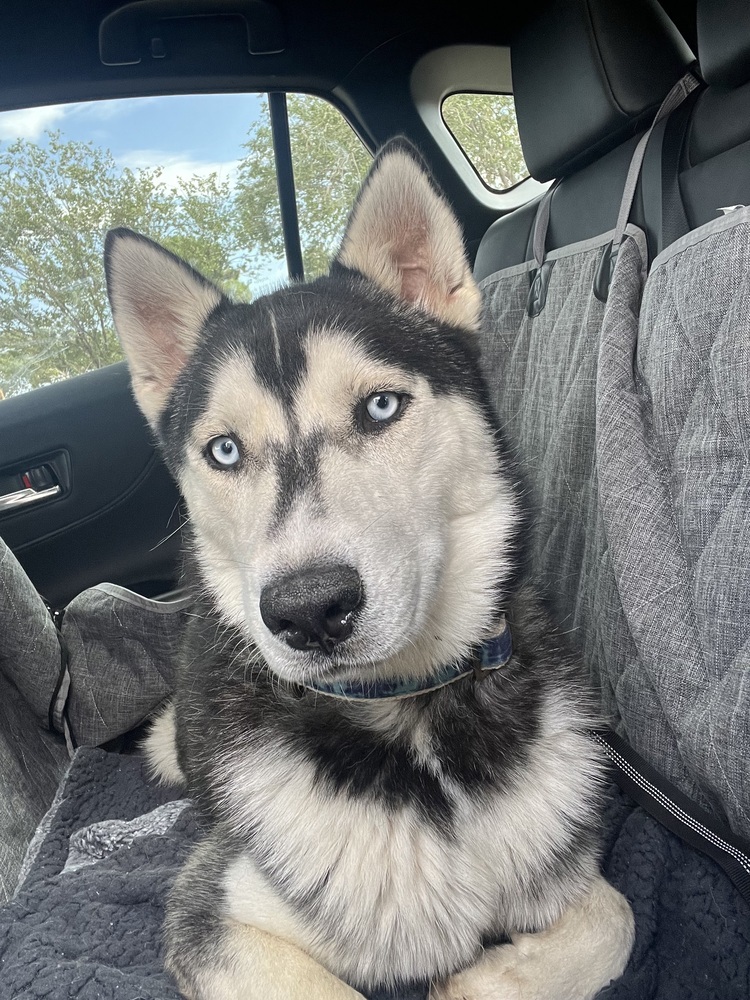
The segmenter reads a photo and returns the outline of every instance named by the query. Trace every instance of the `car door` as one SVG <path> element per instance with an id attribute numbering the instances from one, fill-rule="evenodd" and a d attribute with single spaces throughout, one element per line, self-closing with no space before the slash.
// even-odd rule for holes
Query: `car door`
<path id="1" fill-rule="evenodd" d="M 132 399 L 126 366 L 123 362 L 3 400 L 0 404 L 0 532 L 42 595 L 53 607 L 62 605 L 83 589 L 102 580 L 111 580 L 150 595 L 173 588 L 180 542 L 179 500 L 176 487 L 156 450 L 144 420 Z"/>

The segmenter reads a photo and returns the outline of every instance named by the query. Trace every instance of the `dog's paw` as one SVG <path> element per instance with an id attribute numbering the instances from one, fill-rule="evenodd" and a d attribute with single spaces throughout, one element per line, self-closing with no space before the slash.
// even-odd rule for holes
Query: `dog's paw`
<path id="1" fill-rule="evenodd" d="M 441 983 L 432 985 L 428 1000 L 537 1000 L 542 997 L 548 998 L 549 993 L 539 994 L 534 990 L 533 973 L 520 950 L 514 945 L 502 945 L 490 950 L 473 966 L 450 977 Z M 546 987 L 550 986 L 548 973 Z"/>
<path id="2" fill-rule="evenodd" d="M 476 964 L 432 987 L 428 1000 L 592 1000 L 604 985 L 620 974 L 622 969 L 616 966 L 607 969 L 596 956 L 579 956 L 576 963 L 555 947 L 558 943 L 548 931 L 534 934 L 520 934 L 512 936 L 513 943 L 489 949 Z"/>
<path id="3" fill-rule="evenodd" d="M 536 933 L 511 934 L 512 943 L 497 946 L 486 950 L 475 964 L 432 988 L 429 1000 L 592 1000 L 603 987 L 623 973 L 633 945 L 634 923 L 631 909 L 624 897 L 601 878 L 596 878 L 585 898 L 564 912 L 557 922 Z"/>
<path id="4" fill-rule="evenodd" d="M 486 952 L 474 966 L 450 977 L 441 984 L 432 987 L 428 1000 L 584 1000 L 588 994 L 579 993 L 569 994 L 549 963 L 549 950 L 536 940 L 536 935 L 519 935 L 512 944 L 498 946 Z"/>

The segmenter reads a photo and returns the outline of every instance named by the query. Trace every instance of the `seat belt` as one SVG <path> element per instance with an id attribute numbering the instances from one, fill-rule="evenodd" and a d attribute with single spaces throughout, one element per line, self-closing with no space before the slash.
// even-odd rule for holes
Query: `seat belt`
<path id="1" fill-rule="evenodd" d="M 552 198 L 563 178 L 557 178 L 547 190 L 539 203 L 531 231 L 531 248 L 537 267 L 530 272 L 530 285 L 527 303 L 527 314 L 531 317 L 537 316 L 543 309 L 546 303 L 547 291 L 552 270 L 553 262 L 546 260 L 546 239 L 549 222 Z"/>
<path id="2" fill-rule="evenodd" d="M 603 254 L 594 282 L 594 292 L 599 301 L 606 301 L 613 272 L 620 246 L 624 237 L 647 150 L 655 130 L 666 119 L 671 120 L 678 111 L 682 112 L 690 95 L 698 89 L 702 81 L 690 70 L 673 86 L 660 105 L 649 128 L 640 139 L 633 154 L 624 186 L 622 198 L 612 242 Z"/>
<path id="3" fill-rule="evenodd" d="M 694 105 L 703 88 L 697 88 L 686 99 L 654 132 L 644 160 L 642 175 L 642 196 L 646 223 L 652 221 L 653 230 L 647 234 L 649 245 L 649 263 L 669 245 L 691 230 L 691 226 L 686 213 L 680 187 L 680 169 Z"/>

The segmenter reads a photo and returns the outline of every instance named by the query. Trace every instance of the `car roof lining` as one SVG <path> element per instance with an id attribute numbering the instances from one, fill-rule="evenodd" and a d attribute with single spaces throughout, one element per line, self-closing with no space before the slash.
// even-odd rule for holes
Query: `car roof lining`
<path id="1" fill-rule="evenodd" d="M 452 10 L 441 9 L 439 17 L 426 17 L 424 7 L 390 1 L 354 4 L 341 0 L 274 0 L 272 7 L 279 9 L 285 42 L 284 52 L 255 56 L 248 54 L 245 28 L 238 18 L 223 16 L 181 18 L 160 22 L 165 38 L 166 58 L 144 58 L 138 65 L 104 66 L 99 57 L 99 26 L 106 17 L 125 5 L 119 0 L 39 0 L 3 6 L 0 10 L 0 108 L 103 98 L 193 92 L 263 90 L 275 87 L 332 92 L 336 87 L 348 89 L 352 75 L 362 82 L 361 66 L 386 47 L 396 58 L 408 55 L 412 66 L 422 54 L 445 44 L 506 44 L 524 15 L 510 2 L 489 8 L 483 0 L 467 0 Z M 689 41 L 695 22 L 695 0 L 663 0 L 662 4 Z"/>

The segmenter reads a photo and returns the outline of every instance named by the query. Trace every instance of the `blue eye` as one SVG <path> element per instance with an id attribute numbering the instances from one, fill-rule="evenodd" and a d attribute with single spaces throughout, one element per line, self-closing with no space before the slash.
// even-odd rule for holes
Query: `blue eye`
<path id="1" fill-rule="evenodd" d="M 383 422 L 391 420 L 399 411 L 401 407 L 402 399 L 400 395 L 394 392 L 384 391 L 379 391 L 369 396 L 365 401 L 365 407 L 367 415 L 370 419 L 376 422 Z"/>
<path id="2" fill-rule="evenodd" d="M 207 443 L 207 455 L 215 466 L 222 468 L 229 468 L 235 466 L 240 460 L 240 451 L 238 446 L 234 439 L 226 435 L 214 437 Z"/>

